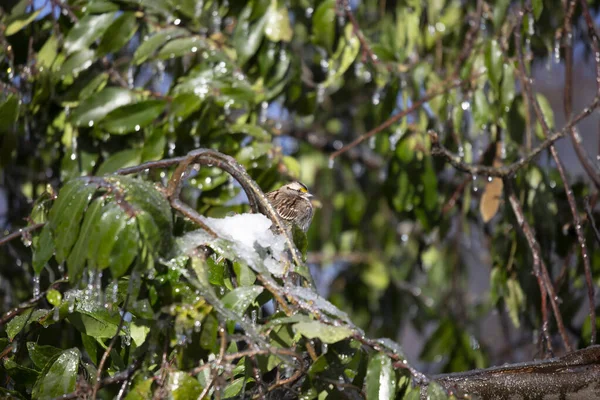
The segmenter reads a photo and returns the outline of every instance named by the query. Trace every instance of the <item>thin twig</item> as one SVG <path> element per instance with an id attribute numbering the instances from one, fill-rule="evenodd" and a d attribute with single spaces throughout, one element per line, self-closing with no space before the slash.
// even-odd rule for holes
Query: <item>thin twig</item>
<path id="1" fill-rule="evenodd" d="M 593 215 L 591 203 L 590 198 L 588 195 L 584 200 L 584 206 L 587 216 L 588 221 L 589 221 L 595 236 L 597 242 L 600 244 L 600 232 L 597 227 Z"/>
<path id="2" fill-rule="evenodd" d="M 549 148 L 558 140 L 564 137 L 570 128 L 589 115 L 600 105 L 600 98 L 595 98 L 593 102 L 564 126 L 561 131 L 552 134 L 528 154 L 512 164 L 498 167 L 486 166 L 485 165 L 473 164 L 463 162 L 459 156 L 454 154 L 442 146 L 438 134 L 433 131 L 429 132 L 431 143 L 431 155 L 442 156 L 457 170 L 468 173 L 472 175 L 479 175 L 503 178 L 513 176 L 517 171 L 526 166 L 543 151 Z"/>
<path id="3" fill-rule="evenodd" d="M 574 196 L 569 184 L 567 176 L 562 162 L 554 145 L 550 145 L 550 152 L 556 164 L 557 169 L 563 182 L 565 192 L 572 215 L 581 251 L 590 306 L 590 317 L 595 322 L 594 288 L 592 279 L 591 270 L 584 232 L 583 231 L 579 214 Z M 515 32 L 515 45 L 516 49 L 521 81 L 523 89 L 532 105 L 538 121 L 546 138 L 551 137 L 551 132 L 532 87 L 530 78 L 526 75 L 521 39 L 521 28 L 523 21 L 524 11 L 520 10 L 517 16 L 518 23 Z M 595 343 L 596 337 L 596 329 L 594 323 L 592 329 L 591 344 Z M 542 262 L 542 270 L 544 266 Z"/>
<path id="4" fill-rule="evenodd" d="M 392 69 L 390 65 L 386 64 L 382 64 L 378 57 L 374 53 L 372 49 L 366 40 L 364 34 L 363 34 L 359 24 L 354 15 L 349 4 L 348 0 L 337 0 L 338 6 L 343 9 L 349 21 L 351 22 L 355 36 L 357 37 L 360 43 L 364 53 L 370 60 L 373 65 L 383 65 L 390 73 Z"/>
<path id="5" fill-rule="evenodd" d="M 44 223 L 37 223 L 32 225 L 31 225 L 9 234 L 5 236 L 0 239 L 0 246 L 1 246 L 10 241 L 17 238 L 36 230 L 41 228 L 46 224 Z"/>
<path id="6" fill-rule="evenodd" d="M 546 266 L 543 260 L 539 244 L 536 239 L 533 230 L 525 218 L 522 208 L 519 201 L 513 191 L 511 180 L 504 178 L 504 186 L 507 191 L 511 207 L 519 225 L 529 245 L 534 261 L 534 265 L 533 272 L 537 279 L 542 296 L 548 295 L 553 312 L 557 323 L 558 329 L 564 343 L 565 348 L 570 352 L 572 350 L 557 302 L 557 297 L 552 283 L 549 277 Z M 544 309 L 541 314 L 544 315 Z"/>
<path id="7" fill-rule="evenodd" d="M 465 84 L 464 81 L 451 80 L 451 83 L 446 85 L 442 84 L 443 88 L 438 90 L 433 91 L 414 102 L 413 102 L 411 106 L 397 113 L 378 126 L 366 133 L 360 136 L 340 149 L 334 152 L 330 155 L 329 159 L 333 160 L 340 155 L 348 151 L 369 138 L 384 130 L 416 110 L 420 108 L 429 101 L 438 96 L 442 95 L 455 88 Z M 471 80 L 478 78 L 474 77 Z"/>
<path id="8" fill-rule="evenodd" d="M 96 382 L 94 385 L 91 396 L 92 400 L 96 399 L 97 392 L 100 387 L 102 372 L 107 359 L 114 346 L 124 324 L 125 318 L 127 311 L 127 307 L 130 295 L 130 290 L 128 290 L 121 312 L 121 317 L 117 329 L 116 333 L 111 340 L 110 344 L 106 349 L 104 353 L 98 366 L 96 378 Z M 130 280 L 131 285 L 132 280 Z"/>

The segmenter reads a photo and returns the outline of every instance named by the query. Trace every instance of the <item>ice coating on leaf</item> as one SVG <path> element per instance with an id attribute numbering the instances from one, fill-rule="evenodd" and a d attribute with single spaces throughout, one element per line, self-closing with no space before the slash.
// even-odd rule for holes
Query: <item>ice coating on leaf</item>
<path id="1" fill-rule="evenodd" d="M 320 296 L 310 289 L 297 286 L 291 286 L 286 289 L 289 294 L 302 300 L 308 303 L 316 308 L 320 311 L 338 318 L 348 324 L 352 325 L 349 316 L 327 300 Z"/>
<path id="2" fill-rule="evenodd" d="M 282 277 L 284 270 L 284 263 L 285 237 L 272 233 L 271 228 L 272 223 L 265 215 L 245 213 L 223 218 L 207 218 L 203 221 L 218 235 L 219 239 L 215 239 L 203 230 L 199 230 L 187 233 L 179 242 L 180 250 L 187 255 L 193 249 L 202 244 L 209 244 L 216 247 L 226 253 L 234 253 L 227 256 L 236 256 L 254 269 L 260 268 L 260 264 L 264 265 L 273 276 Z"/>

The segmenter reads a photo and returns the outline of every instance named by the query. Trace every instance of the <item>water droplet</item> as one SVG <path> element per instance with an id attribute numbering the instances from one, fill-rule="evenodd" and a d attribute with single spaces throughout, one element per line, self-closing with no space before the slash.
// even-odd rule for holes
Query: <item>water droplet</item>
<path id="1" fill-rule="evenodd" d="M 201 321 L 197 320 L 194 323 L 194 332 L 198 333 L 199 332 L 200 332 L 202 325 Z"/>
<path id="2" fill-rule="evenodd" d="M 487 179 L 488 182 L 492 182 L 493 178 L 490 176 L 488 176 Z"/>
<path id="3" fill-rule="evenodd" d="M 314 11 L 315 10 L 311 7 L 307 7 L 305 10 L 305 17 L 307 18 L 311 18 Z"/>
<path id="4" fill-rule="evenodd" d="M 58 306 L 54 308 L 53 313 L 53 319 L 54 321 L 58 321 L 60 318 L 60 310 Z"/>
<path id="5" fill-rule="evenodd" d="M 35 298 L 39 296 L 40 294 L 40 276 L 38 275 L 34 275 L 32 279 L 33 291 L 33 297 Z"/>
<path id="6" fill-rule="evenodd" d="M 323 103 L 325 96 L 325 89 L 324 85 L 320 84 L 318 85 L 317 86 L 317 95 L 316 100 L 318 104 L 319 104 Z"/>
<path id="7" fill-rule="evenodd" d="M 470 102 L 468 101 L 463 101 L 461 104 L 461 106 L 462 110 L 466 111 L 467 110 L 470 108 Z"/>
<path id="8" fill-rule="evenodd" d="M 134 131 L 139 131 L 141 129 L 140 125 L 135 125 L 134 129 L 136 130 Z"/>
<path id="9" fill-rule="evenodd" d="M 553 54 L 554 56 L 554 61 L 557 65 L 558 64 L 560 63 L 560 40 L 557 38 L 556 37 L 554 44 Z"/>
<path id="10" fill-rule="evenodd" d="M 375 149 L 376 145 L 376 138 L 375 136 L 371 136 L 368 141 L 368 144 L 371 149 Z"/>
<path id="11" fill-rule="evenodd" d="M 381 97 L 381 90 L 379 89 L 377 89 L 374 93 L 372 97 L 372 104 L 376 106 L 377 105 L 380 103 Z"/>
<path id="12" fill-rule="evenodd" d="M 93 127 L 94 123 L 93 119 L 92 121 L 91 119 L 88 123 L 89 128 L 90 127 Z"/>
<path id="13" fill-rule="evenodd" d="M 335 159 L 331 158 L 328 161 L 328 168 L 332 169 L 334 167 L 335 163 Z"/>
<path id="14" fill-rule="evenodd" d="M 269 105 L 269 103 L 265 101 L 264 101 L 262 102 L 261 103 L 261 108 L 259 112 L 259 116 L 258 121 L 261 125 L 266 123 L 267 117 L 267 112 Z"/>

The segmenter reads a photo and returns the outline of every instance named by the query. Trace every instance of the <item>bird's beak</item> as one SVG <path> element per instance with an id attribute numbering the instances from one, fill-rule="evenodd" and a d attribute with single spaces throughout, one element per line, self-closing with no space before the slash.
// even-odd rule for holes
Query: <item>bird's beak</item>
<path id="1" fill-rule="evenodd" d="M 307 194 L 306 192 L 305 197 L 309 198 L 309 199 L 314 197 L 312 194 L 308 193 Z"/>

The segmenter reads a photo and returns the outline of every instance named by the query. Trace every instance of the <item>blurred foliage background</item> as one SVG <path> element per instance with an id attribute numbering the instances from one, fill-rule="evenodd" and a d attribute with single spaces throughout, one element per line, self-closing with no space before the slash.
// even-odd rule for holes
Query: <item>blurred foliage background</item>
<path id="1" fill-rule="evenodd" d="M 548 98 L 526 87 L 533 70 L 549 64 L 562 65 L 569 75 L 574 61 L 589 66 L 593 86 L 598 41 L 588 22 L 598 5 L 575 1 L 536 0 L 528 1 L 256 0 L 247 2 L 206 0 L 24 0 L 3 2 L 0 12 L 0 228 L 7 234 L 29 224 L 30 231 L 0 247 L 0 305 L 4 313 L 2 385 L 16 398 L 50 398 L 77 390 L 90 395 L 104 351 L 119 330 L 100 376 L 124 376 L 125 386 L 103 384 L 98 397 L 143 398 L 166 388 L 172 397 L 285 395 L 382 398 L 368 374 L 394 385 L 388 396 L 412 396 L 407 373 L 353 340 L 330 343 L 317 333 L 307 347 L 292 333 L 312 337 L 290 321 L 278 325 L 288 333 L 281 347 L 318 348 L 307 377 L 289 382 L 289 393 L 267 386 L 291 375 L 290 368 L 267 363 L 265 355 L 235 359 L 236 366 L 189 375 L 193 368 L 215 360 L 220 348 L 222 313 L 214 303 L 166 262 L 174 239 L 198 227 L 178 215 L 164 219 L 166 203 L 148 211 L 158 193 L 136 181 L 71 180 L 76 177 L 103 176 L 141 163 L 186 155 L 191 149 L 210 148 L 234 157 L 265 192 L 297 178 L 307 185 L 318 200 L 305 255 L 319 294 L 344 312 L 369 337 L 389 338 L 403 345 L 410 363 L 423 373 L 455 372 L 564 353 L 564 349 L 585 347 L 593 340 L 590 305 L 596 309 L 600 261 L 594 225 L 598 153 L 592 146 L 578 145 L 584 156 L 566 162 L 566 184 L 548 150 L 547 134 L 577 137 L 578 133 L 555 125 L 555 113 L 565 113 L 565 122 L 582 110 L 572 108 L 573 86 L 565 74 L 564 109 L 553 109 Z M 238 183 L 216 165 L 195 168 L 182 191 L 182 199 L 202 216 L 219 218 L 249 210 L 247 197 Z M 230 255 L 208 256 L 210 284 L 221 299 L 247 284 L 262 288 L 262 282 Z M 109 219 L 121 189 L 137 193 L 127 200 L 154 218 L 156 232 L 141 231 L 135 238 L 125 225 L 113 228 L 132 241 L 117 251 Z M 273 299 L 266 292 L 243 295 L 248 304 L 237 311 L 254 325 L 268 324 Z M 432 156 L 432 141 L 460 162 L 496 168 L 496 175 L 458 171 L 444 156 Z M 547 303 L 535 276 L 541 258 L 556 294 Z M 139 180 L 167 184 L 172 167 L 139 173 Z M 100 261 L 91 243 L 109 236 L 111 260 Z M 228 327 L 227 352 L 235 353 L 241 321 Z M 521 216 L 532 229 L 540 248 L 531 245 L 521 231 Z M 541 142 L 540 157 L 527 159 L 508 175 L 501 169 L 529 156 Z M 89 228 L 109 224 L 98 234 L 84 231 L 90 210 L 100 212 Z M 572 162 L 584 164 L 587 175 L 569 176 Z M 104 304 L 91 310 L 83 303 L 100 293 Z M 552 301 L 556 304 L 565 326 L 560 336 Z M 510 207 L 508 184 L 519 206 Z M 75 249 L 86 254 L 69 265 Z M 34 298 L 14 315 L 8 310 Z M 69 193 L 55 197 L 70 179 Z M 597 105 L 597 96 L 590 99 L 590 113 Z"/>

